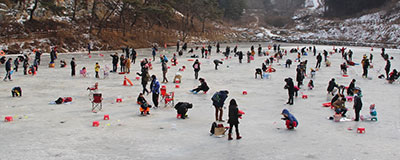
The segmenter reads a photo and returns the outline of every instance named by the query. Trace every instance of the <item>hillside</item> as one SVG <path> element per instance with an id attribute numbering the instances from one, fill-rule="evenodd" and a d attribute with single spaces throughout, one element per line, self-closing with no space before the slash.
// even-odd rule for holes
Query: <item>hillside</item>
<path id="1" fill-rule="evenodd" d="M 369 10 L 343 18 L 331 17 L 326 17 L 326 4 L 321 0 L 251 0 L 247 1 L 239 0 L 173 0 L 169 1 L 123 0 L 48 0 L 44 1 L 34 0 L 20 1 L 0 0 L 0 48 L 8 53 L 17 53 L 30 52 L 34 49 L 40 49 L 48 53 L 51 47 L 57 46 L 59 52 L 85 51 L 89 44 L 93 50 L 114 50 L 128 46 L 136 48 L 150 47 L 155 44 L 159 46 L 170 45 L 175 45 L 178 40 L 184 42 L 205 44 L 217 41 L 223 42 L 256 41 L 269 41 L 274 40 L 284 42 L 309 43 L 344 45 L 381 46 L 397 48 L 400 41 L 400 32 L 398 32 L 400 20 L 400 2 L 393 0 L 381 7 L 376 6 Z"/>

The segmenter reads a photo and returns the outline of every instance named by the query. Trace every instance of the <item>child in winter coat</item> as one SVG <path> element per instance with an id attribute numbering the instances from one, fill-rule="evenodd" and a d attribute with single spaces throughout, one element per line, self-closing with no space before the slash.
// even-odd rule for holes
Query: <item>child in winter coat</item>
<path id="1" fill-rule="evenodd" d="M 137 103 L 140 105 L 140 109 L 141 115 L 148 115 L 151 113 L 149 113 L 151 106 L 152 105 L 149 105 L 143 95 L 143 93 L 140 93 L 137 99 Z"/>
<path id="2" fill-rule="evenodd" d="M 308 84 L 309 89 L 312 90 L 314 87 L 313 80 L 310 80 Z"/>
<path id="3" fill-rule="evenodd" d="M 293 129 L 298 126 L 298 122 L 296 118 L 286 109 L 283 109 L 282 113 L 281 114 L 285 117 L 280 119 L 287 121 L 286 122 L 286 125 L 287 129 Z"/>
<path id="4" fill-rule="evenodd" d="M 95 69 L 95 73 L 96 73 L 95 77 L 98 78 L 99 78 L 99 74 L 98 74 L 100 70 L 100 64 L 99 66 L 98 62 L 96 62 Z"/>

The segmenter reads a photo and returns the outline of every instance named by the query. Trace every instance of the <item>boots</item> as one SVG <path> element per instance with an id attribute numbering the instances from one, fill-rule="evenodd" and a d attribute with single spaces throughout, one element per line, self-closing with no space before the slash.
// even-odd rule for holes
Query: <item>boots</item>
<path id="1" fill-rule="evenodd" d="M 238 140 L 242 138 L 237 131 L 236 136 L 237 141 Z"/>
<path id="2" fill-rule="evenodd" d="M 229 133 L 228 136 L 228 140 L 233 140 L 231 133 Z"/>

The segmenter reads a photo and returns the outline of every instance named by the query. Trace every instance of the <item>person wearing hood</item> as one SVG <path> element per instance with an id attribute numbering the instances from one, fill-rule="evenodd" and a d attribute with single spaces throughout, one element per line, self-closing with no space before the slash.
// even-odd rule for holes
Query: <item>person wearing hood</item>
<path id="1" fill-rule="evenodd" d="M 285 80 L 286 84 L 284 88 L 284 89 L 288 89 L 288 94 L 289 98 L 287 104 L 292 105 L 293 105 L 293 99 L 295 90 L 293 80 L 290 78 L 286 78 Z"/>
<path id="2" fill-rule="evenodd" d="M 287 121 L 286 122 L 286 124 L 285 122 L 287 129 L 293 129 L 299 125 L 297 124 L 299 124 L 297 120 L 287 109 L 283 109 L 283 110 L 281 114 L 285 117 L 280 119 Z"/>
<path id="3" fill-rule="evenodd" d="M 177 110 L 177 114 L 178 114 L 177 118 L 179 118 L 184 119 L 188 117 L 187 114 L 189 108 L 190 110 L 193 106 L 193 104 L 186 102 L 178 102 L 175 106 L 174 108 Z"/>
<path id="4" fill-rule="evenodd" d="M 153 75 L 151 76 L 152 80 L 150 87 L 151 87 L 152 97 L 153 103 L 156 108 L 158 107 L 158 99 L 160 91 L 160 84 L 155 75 Z"/>
<path id="5" fill-rule="evenodd" d="M 196 94 L 200 91 L 204 91 L 205 94 L 209 89 L 209 88 L 205 80 L 206 79 L 200 78 L 199 77 L 200 84 L 201 82 L 200 86 L 199 86 L 196 88 L 190 91 Z"/>
<path id="6" fill-rule="evenodd" d="M 355 111 L 355 121 L 359 121 L 360 113 L 363 103 L 362 105 L 361 94 L 361 89 L 358 87 L 357 86 L 354 90 L 354 95 L 355 93 L 354 100 L 354 104 L 353 108 Z"/>
<path id="7" fill-rule="evenodd" d="M 228 136 L 228 140 L 232 140 L 232 131 L 233 127 L 235 127 L 236 137 L 237 141 L 238 140 L 242 138 L 240 135 L 238 126 L 239 124 L 239 119 L 241 115 L 239 112 L 238 106 L 235 99 L 232 99 L 230 102 L 229 107 L 228 118 L 229 116 L 228 122 L 230 126 Z"/>
<path id="8" fill-rule="evenodd" d="M 213 95 L 211 99 L 215 108 L 215 117 L 216 121 L 218 121 L 223 122 L 222 118 L 223 114 L 223 107 L 224 103 L 228 96 L 229 92 L 227 90 L 224 90 L 217 92 Z"/>
<path id="9" fill-rule="evenodd" d="M 339 87 L 336 83 L 334 78 L 332 78 L 328 85 L 327 90 L 328 94 L 330 94 L 334 95 L 334 90 L 335 86 L 337 89 Z"/>

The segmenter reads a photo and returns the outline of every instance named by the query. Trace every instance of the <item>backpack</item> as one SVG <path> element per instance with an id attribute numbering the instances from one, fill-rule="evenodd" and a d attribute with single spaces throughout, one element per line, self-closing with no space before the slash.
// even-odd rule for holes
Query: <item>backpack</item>
<path id="1" fill-rule="evenodd" d="M 218 92 L 214 94 L 211 99 L 213 102 L 218 102 L 220 98 L 218 94 Z"/>

